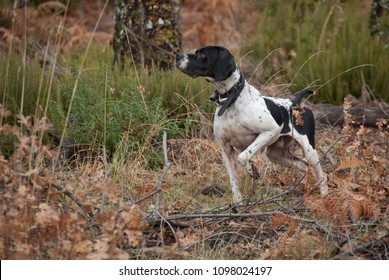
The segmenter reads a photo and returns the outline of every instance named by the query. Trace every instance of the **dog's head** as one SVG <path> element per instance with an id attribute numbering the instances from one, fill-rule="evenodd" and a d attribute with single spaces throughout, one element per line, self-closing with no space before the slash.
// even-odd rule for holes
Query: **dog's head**
<path id="1" fill-rule="evenodd" d="M 212 79 L 216 82 L 222 81 L 228 78 L 236 68 L 234 58 L 230 52 L 226 48 L 218 46 L 209 46 L 199 49 L 193 54 L 176 54 L 176 66 L 183 72 L 189 76 L 193 78 L 200 77 L 205 77 L 208 79 Z"/>

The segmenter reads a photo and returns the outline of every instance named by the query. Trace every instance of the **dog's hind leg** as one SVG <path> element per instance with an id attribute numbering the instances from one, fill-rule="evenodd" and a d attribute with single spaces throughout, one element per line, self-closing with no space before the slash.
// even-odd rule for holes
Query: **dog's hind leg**
<path id="1" fill-rule="evenodd" d="M 287 136 L 281 136 L 278 140 L 268 147 L 266 149 L 266 154 L 270 161 L 274 163 L 282 165 L 287 167 L 296 168 L 302 173 L 306 173 L 308 169 L 308 165 L 306 161 L 298 157 L 293 155 L 290 151 L 290 144 L 293 137 Z"/>
<path id="2" fill-rule="evenodd" d="M 315 172 L 317 177 L 317 183 L 320 189 L 320 193 L 324 196 L 324 195 L 328 194 L 327 175 L 322 171 L 321 167 L 319 157 L 316 150 L 312 147 L 306 135 L 301 135 L 297 133 L 296 132 L 293 136 L 294 138 L 297 142 L 302 148 L 305 157 L 311 165 L 315 168 Z"/>

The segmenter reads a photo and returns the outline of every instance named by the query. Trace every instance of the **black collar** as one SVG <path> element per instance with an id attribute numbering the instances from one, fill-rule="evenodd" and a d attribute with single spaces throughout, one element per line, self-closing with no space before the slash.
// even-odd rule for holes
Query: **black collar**
<path id="1" fill-rule="evenodd" d="M 232 87 L 227 91 L 223 93 L 220 93 L 216 90 L 213 95 L 212 94 L 211 100 L 216 102 L 217 104 L 222 106 L 218 112 L 218 116 L 222 116 L 222 115 L 228 107 L 232 105 L 237 99 L 242 91 L 245 85 L 245 79 L 243 73 L 242 74 L 241 72 L 239 81 Z M 219 100 L 221 99 L 226 99 L 224 100 Z"/>

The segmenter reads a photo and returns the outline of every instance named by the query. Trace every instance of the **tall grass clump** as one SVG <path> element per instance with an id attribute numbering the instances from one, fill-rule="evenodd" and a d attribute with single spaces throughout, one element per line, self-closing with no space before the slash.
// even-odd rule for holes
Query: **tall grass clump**
<path id="1" fill-rule="evenodd" d="M 51 70 L 54 65 L 47 65 L 43 69 L 37 60 L 27 57 L 24 70 L 23 58 L 19 55 L 11 52 L 11 58 L 2 53 L 2 61 L 10 61 L 0 65 L 0 74 L 5 78 L 0 81 L 0 88 L 2 88 L 1 103 L 10 113 L 5 121 L 15 124 L 19 113 L 39 119 L 44 116 L 54 125 L 52 133 L 58 137 L 63 133 L 66 122 L 65 141 L 80 146 L 99 149 L 105 147 L 108 154 L 112 156 L 117 152 L 122 153 L 121 158 L 144 158 L 150 166 L 159 166 L 159 162 L 154 159 L 160 158 L 158 144 L 161 140 L 162 130 L 166 131 L 171 138 L 187 135 L 191 125 L 196 124 L 194 117 L 197 108 L 195 104 L 203 111 L 211 111 L 208 95 L 211 90 L 207 84 L 202 81 L 189 79 L 183 74 L 177 71 L 164 72 L 154 68 L 148 70 L 129 68 L 122 72 L 112 67 L 112 50 L 108 48 L 103 49 L 96 45 L 92 44 L 85 59 L 83 69 L 79 72 L 85 49 L 80 48 L 61 60 L 61 67 L 67 71 L 53 76 Z"/>
<path id="2" fill-rule="evenodd" d="M 45 106 L 46 97 L 49 90 L 49 80 L 47 74 L 43 71 L 41 66 L 37 60 L 33 59 L 27 59 L 24 65 L 23 58 L 19 55 L 11 53 L 10 60 L 5 53 L 0 53 L 0 60 L 5 63 L 0 63 L 0 87 L 1 91 L 0 96 L 0 103 L 10 111 L 11 113 L 9 122 L 14 123 L 16 122 L 16 115 L 20 114 L 29 115 L 34 115 L 38 112 L 42 117 Z M 51 85 L 51 90 L 56 91 L 56 81 L 54 80 Z M 41 79 L 43 74 L 45 79 Z"/>
<path id="3" fill-rule="evenodd" d="M 105 146 L 110 155 L 114 154 L 118 145 L 123 149 L 123 138 L 127 139 L 125 145 L 127 152 L 139 150 L 146 143 L 151 144 L 152 140 L 160 135 L 161 130 L 165 130 L 173 134 L 177 133 L 177 125 L 175 120 L 168 117 L 168 112 L 162 105 L 161 100 L 147 93 L 145 87 L 139 83 L 134 76 L 114 70 L 109 62 L 110 52 L 97 52 L 96 48 L 92 49 L 90 55 L 86 62 L 85 69 L 79 78 L 77 89 L 71 108 L 70 104 L 73 93 L 74 81 L 78 74 L 79 68 L 77 55 L 69 64 L 69 74 L 61 80 L 60 91 L 60 101 L 53 101 L 51 108 L 57 112 L 53 115 L 57 116 L 55 122 L 59 128 L 66 118 L 65 112 L 71 110 L 68 121 L 67 137 L 80 144 L 97 147 Z M 96 56 L 100 59 L 92 59 Z"/>
<path id="4" fill-rule="evenodd" d="M 252 50 L 256 61 L 260 61 L 268 54 L 274 51 L 260 68 L 257 74 L 262 83 L 292 83 L 298 89 L 309 86 L 320 91 L 317 100 L 340 104 L 346 94 L 360 95 L 363 79 L 372 90 L 375 97 L 379 99 L 389 101 L 389 86 L 386 75 L 389 64 L 389 52 L 384 47 L 384 43 L 377 38 L 371 37 L 369 29 L 370 6 L 363 8 L 360 1 L 323 1 L 303 0 L 285 1 L 277 0 L 273 1 L 263 1 L 256 4 L 260 14 L 259 20 L 251 32 L 252 36 L 245 47 L 247 52 Z"/>

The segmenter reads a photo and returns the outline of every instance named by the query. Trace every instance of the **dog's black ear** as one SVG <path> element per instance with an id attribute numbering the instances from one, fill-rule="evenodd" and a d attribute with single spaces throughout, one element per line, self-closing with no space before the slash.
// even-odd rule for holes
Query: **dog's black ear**
<path id="1" fill-rule="evenodd" d="M 234 57 L 232 55 L 227 49 L 220 47 L 218 47 L 219 54 L 214 66 L 213 72 L 215 79 L 216 82 L 222 81 L 228 78 L 236 68 Z"/>

